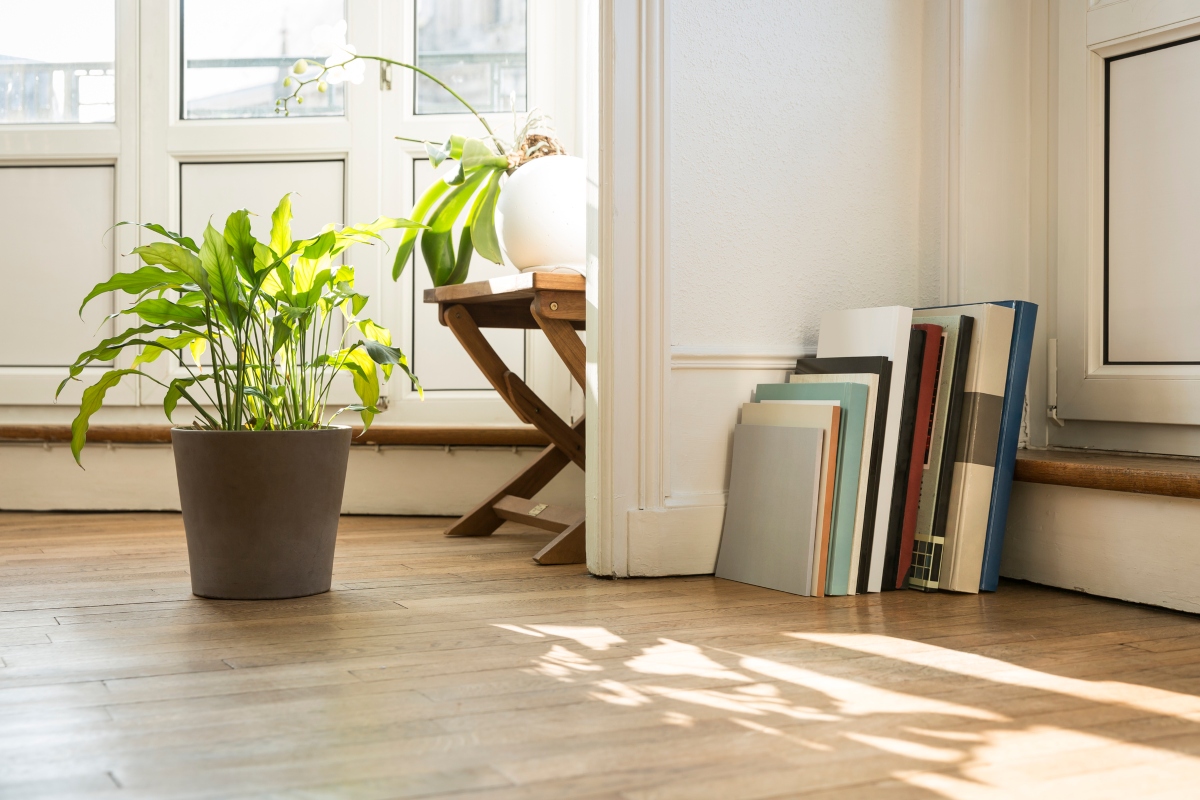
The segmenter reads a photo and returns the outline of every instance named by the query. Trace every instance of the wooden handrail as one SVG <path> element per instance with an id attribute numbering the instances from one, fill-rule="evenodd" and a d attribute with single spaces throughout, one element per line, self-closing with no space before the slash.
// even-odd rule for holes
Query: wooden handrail
<path id="1" fill-rule="evenodd" d="M 546 436 L 532 426 L 463 426 L 375 425 L 363 436 L 361 427 L 354 427 L 354 445 L 381 446 L 496 446 L 545 447 L 550 443 Z M 170 443 L 170 425 L 94 425 L 89 429 L 88 442 L 132 444 L 155 444 Z M 0 424 L 0 442 L 69 442 L 70 425 L 22 424 Z"/>

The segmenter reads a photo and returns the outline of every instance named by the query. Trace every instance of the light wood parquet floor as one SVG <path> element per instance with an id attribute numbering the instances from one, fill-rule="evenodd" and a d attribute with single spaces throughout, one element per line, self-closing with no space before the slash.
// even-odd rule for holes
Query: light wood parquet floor
<path id="1" fill-rule="evenodd" d="M 190 595 L 181 520 L 173 514 L 0 515 L 0 798 L 475 798 L 482 800 L 585 798 L 823 798 L 1196 797 L 1200 792 L 1200 619 L 1013 582 L 981 597 L 903 592 L 816 601 L 706 577 L 611 581 L 590 578 L 582 567 L 537 567 L 528 559 L 551 535 L 510 525 L 489 539 L 444 540 L 439 519 L 343 518 L 332 593 L 305 599 L 256 603 L 201 600 Z"/>

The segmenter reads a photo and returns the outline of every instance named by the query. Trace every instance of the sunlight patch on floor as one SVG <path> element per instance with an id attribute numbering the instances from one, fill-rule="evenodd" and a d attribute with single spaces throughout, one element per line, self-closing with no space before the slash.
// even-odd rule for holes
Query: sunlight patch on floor
<path id="1" fill-rule="evenodd" d="M 1021 726 L 1000 711 L 877 686 L 846 674 L 889 676 L 888 661 L 940 670 L 947 679 L 966 679 L 1068 695 L 1097 704 L 1119 705 L 1188 722 L 1200 717 L 1200 697 L 1114 681 L 1089 681 L 1058 676 L 983 656 L 892 637 L 869 634 L 786 633 L 788 637 L 826 647 L 846 649 L 886 659 L 875 666 L 860 658 L 849 662 L 815 657 L 804 667 L 734 651 L 659 637 L 631 658 L 610 657 L 600 664 L 555 642 L 527 672 L 588 687 L 588 697 L 614 707 L 634 710 L 666 703 L 678 705 L 663 711 L 658 724 L 692 728 L 699 724 L 730 723 L 785 747 L 791 746 L 834 755 L 841 750 L 865 748 L 875 751 L 894 780 L 952 800 L 988 800 L 1011 797 L 1139 796 L 1200 785 L 1200 759 L 1177 751 L 1047 724 Z M 601 627 L 503 624 L 495 627 L 541 638 L 570 640 L 600 652 L 631 643 Z M 999 710 L 1012 699 L 1005 697 L 995 701 Z M 896 722 L 878 724 L 881 714 Z M 841 674 L 820 671 L 823 665 Z M 913 681 L 930 685 L 925 677 Z"/>
<path id="2" fill-rule="evenodd" d="M 1200 697 L 1146 686 L 1115 681 L 1092 681 L 1055 675 L 989 657 L 898 638 L 871 634 L 788 633 L 792 638 L 843 648 L 907 663 L 935 668 L 942 671 L 992 682 L 1067 695 L 1092 702 L 1124 706 L 1156 714 L 1200 722 Z"/>

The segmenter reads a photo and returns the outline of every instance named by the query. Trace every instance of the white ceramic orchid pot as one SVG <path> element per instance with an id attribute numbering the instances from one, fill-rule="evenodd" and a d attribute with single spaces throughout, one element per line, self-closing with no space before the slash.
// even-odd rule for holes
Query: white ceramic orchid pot
<path id="1" fill-rule="evenodd" d="M 512 264 L 523 272 L 571 270 L 584 273 L 586 260 L 586 169 L 584 160 L 573 156 L 553 155 L 533 159 L 520 166 L 508 179 L 502 188 L 497 207 L 497 228 L 505 255 Z"/>

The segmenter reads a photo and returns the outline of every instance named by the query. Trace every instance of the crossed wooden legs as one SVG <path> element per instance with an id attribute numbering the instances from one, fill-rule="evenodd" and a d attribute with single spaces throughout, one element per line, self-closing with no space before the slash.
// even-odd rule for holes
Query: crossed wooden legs
<path id="1" fill-rule="evenodd" d="M 490 536 L 505 520 L 518 521 L 560 534 L 533 558 L 540 564 L 582 563 L 585 559 L 585 527 L 582 513 L 534 503 L 528 499 L 542 489 L 571 461 L 584 468 L 584 420 L 579 420 L 572 428 L 552 410 L 517 376 L 510 371 L 489 344 L 465 306 L 457 305 L 445 309 L 444 321 L 495 389 L 523 421 L 532 424 L 547 435 L 552 443 L 528 466 L 444 531 L 447 536 Z M 546 318 L 534 313 L 535 318 L 575 378 L 583 384 L 585 349 L 568 321 Z"/>

